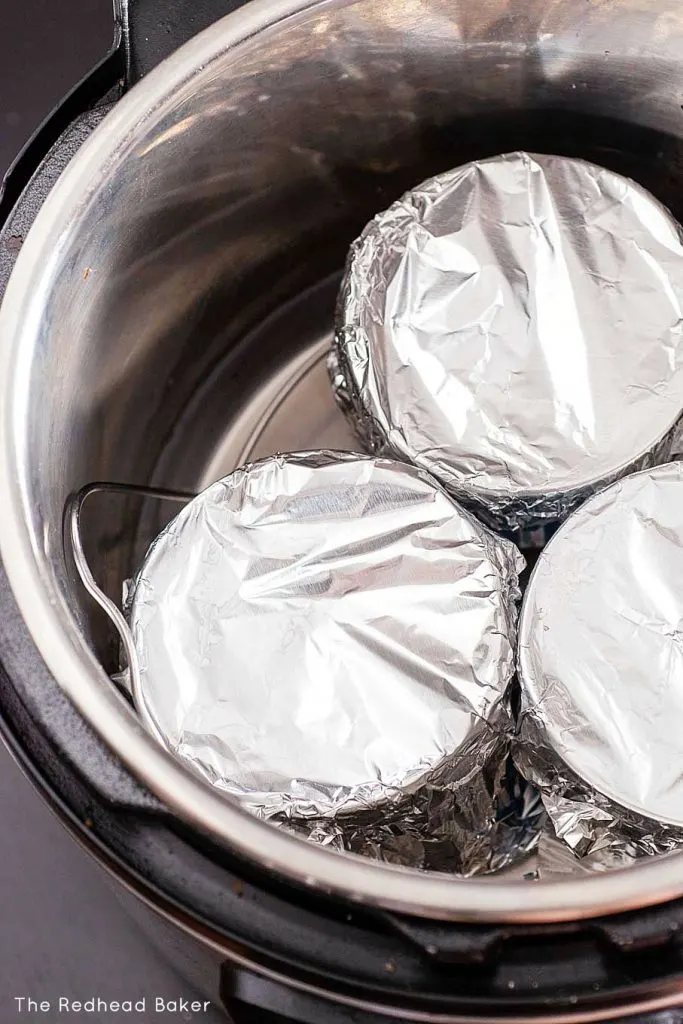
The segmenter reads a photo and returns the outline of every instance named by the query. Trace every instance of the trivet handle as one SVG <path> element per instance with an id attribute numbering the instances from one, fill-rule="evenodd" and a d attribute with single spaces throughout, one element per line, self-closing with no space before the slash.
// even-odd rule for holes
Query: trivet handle
<path id="1" fill-rule="evenodd" d="M 99 493 L 117 493 L 187 504 L 195 495 L 188 492 L 106 482 L 94 482 L 82 488 L 68 499 L 65 508 L 65 522 L 70 540 L 75 565 L 80 578 L 86 590 L 103 610 L 117 631 L 124 649 L 130 680 L 129 692 L 135 701 L 140 693 L 140 676 L 133 636 L 123 613 L 116 603 L 105 594 L 96 581 L 86 557 L 81 534 L 81 516 L 85 502 L 93 495 Z"/>

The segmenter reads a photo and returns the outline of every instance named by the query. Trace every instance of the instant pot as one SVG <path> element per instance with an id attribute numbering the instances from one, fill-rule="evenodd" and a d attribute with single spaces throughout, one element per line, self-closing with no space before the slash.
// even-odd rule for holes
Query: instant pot
<path id="1" fill-rule="evenodd" d="M 683 219 L 683 12 L 679 0 L 251 0 L 119 0 L 113 51 L 65 99 L 11 168 L 0 199 L 0 553 L 0 707 L 3 738 L 78 841 L 107 869 L 137 918 L 183 974 L 236 1021 L 357 1022 L 577 1022 L 621 1019 L 638 1014 L 673 1022 L 683 1004 L 683 853 L 642 862 L 630 869 L 542 883 L 513 873 L 474 880 L 404 870 L 306 843 L 253 817 L 196 778 L 151 739 L 111 677 L 118 669 L 118 644 L 108 621 L 81 582 L 65 525 L 67 499 L 88 484 L 105 480 L 125 489 L 93 490 L 82 516 L 83 549 L 99 585 L 114 603 L 155 535 L 173 513 L 162 490 L 195 492 L 252 455 L 344 442 L 325 378 L 336 291 L 348 246 L 369 218 L 418 181 L 468 160 L 520 149 L 586 158 L 637 180 Z"/>

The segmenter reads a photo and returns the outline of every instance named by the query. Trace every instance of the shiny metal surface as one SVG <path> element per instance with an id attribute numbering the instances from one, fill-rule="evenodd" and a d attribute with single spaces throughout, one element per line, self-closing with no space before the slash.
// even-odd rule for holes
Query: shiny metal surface
<path id="1" fill-rule="evenodd" d="M 259 407 L 257 396 L 332 327 L 333 306 L 316 305 L 314 286 L 341 270 L 347 248 L 368 220 L 418 181 L 470 160 L 518 149 L 580 156 L 634 178 L 681 218 L 683 166 L 683 17 L 677 0 L 599 0 L 587 6 L 568 0 L 461 0 L 310 0 L 266 0 L 213 26 L 151 74 L 114 109 L 64 174 L 24 243 L 0 313 L 0 550 L 20 607 L 53 674 L 84 715 L 130 767 L 183 819 L 213 833 L 216 840 L 308 886 L 407 912 L 474 920 L 563 920 L 661 901 L 683 893 L 680 855 L 595 878 L 534 885 L 422 875 L 304 844 L 235 807 L 179 765 L 152 740 L 106 676 L 112 658 L 98 618 L 62 551 L 62 514 L 67 496 L 92 480 L 107 479 L 193 490 L 209 482 L 207 472 L 227 459 L 222 441 L 254 434 L 236 428 L 242 409 Z M 87 555 L 104 568 L 109 596 L 115 596 L 159 528 L 130 501 L 85 517 Z M 314 426 L 303 399 L 295 415 Z"/>
<path id="2" fill-rule="evenodd" d="M 139 671 L 133 638 L 126 618 L 120 606 L 102 590 L 94 576 L 84 551 L 82 531 L 83 510 L 88 499 L 100 494 L 117 493 L 124 495 L 142 497 L 159 501 L 167 501 L 184 505 L 195 496 L 186 492 L 165 491 L 158 489 L 106 483 L 94 483 L 85 486 L 68 501 L 65 510 L 65 533 L 68 537 L 76 570 L 85 589 L 109 618 L 117 633 L 121 643 L 121 653 L 125 659 L 125 670 L 117 674 L 119 683 L 125 682 L 126 693 L 136 693 L 140 691 Z"/>
<path id="3" fill-rule="evenodd" d="M 152 735 L 211 784 L 232 795 L 259 817 L 292 824 L 319 843 L 337 839 L 345 847 L 374 826 L 378 845 L 391 840 L 409 824 L 415 867 L 425 861 L 420 839 L 435 838 L 439 823 L 429 809 L 440 795 L 457 795 L 462 849 L 491 829 L 496 815 L 494 800 L 479 797 L 479 780 L 494 755 L 504 756 L 508 721 L 504 701 L 514 669 L 519 574 L 525 562 L 513 545 L 494 536 L 454 503 L 425 473 L 395 462 L 347 453 L 321 451 L 271 457 L 234 471 L 189 502 L 155 540 L 128 593 L 129 621 L 135 647 L 130 662 L 135 703 Z M 489 867 L 484 841 L 456 866 L 469 873 Z"/>
<path id="4" fill-rule="evenodd" d="M 666 209 L 632 181 L 584 161 L 526 153 L 513 153 L 469 164 L 423 182 L 373 219 L 352 247 L 340 295 L 332 381 L 369 449 L 419 465 L 490 525 L 510 532 L 562 520 L 588 496 L 618 477 L 668 459 L 683 404 L 683 243 L 680 229 Z"/>
<path id="5" fill-rule="evenodd" d="M 519 758 L 543 790 L 543 799 L 557 833 L 579 854 L 588 854 L 603 864 L 680 847 L 683 840 L 683 790 L 680 722 L 683 709 L 679 628 L 683 612 L 680 584 L 683 567 L 683 464 L 674 463 L 628 477 L 592 498 L 567 521 L 540 556 L 525 595 L 519 641 L 519 673 L 522 692 Z"/>

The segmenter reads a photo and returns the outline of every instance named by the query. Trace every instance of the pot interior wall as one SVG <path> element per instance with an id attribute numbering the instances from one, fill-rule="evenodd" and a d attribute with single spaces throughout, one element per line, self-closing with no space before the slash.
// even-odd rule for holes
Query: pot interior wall
<path id="1" fill-rule="evenodd" d="M 683 11 L 676 0 L 358 0 L 323 5 L 286 19 L 217 58 L 139 124 L 94 181 L 49 268 L 38 337 L 29 359 L 25 432 L 26 483 L 36 542 L 45 553 L 45 577 L 70 610 L 109 669 L 115 657 L 109 631 L 86 597 L 62 551 L 63 503 L 72 490 L 97 479 L 197 489 L 246 456 L 280 448 L 355 444 L 330 402 L 320 357 L 330 336 L 336 285 L 348 246 L 368 219 L 421 179 L 471 159 L 517 148 L 583 157 L 634 177 L 683 218 Z M 160 523 L 157 514 L 112 497 L 94 502 L 86 520 L 89 556 L 115 597 Z"/>

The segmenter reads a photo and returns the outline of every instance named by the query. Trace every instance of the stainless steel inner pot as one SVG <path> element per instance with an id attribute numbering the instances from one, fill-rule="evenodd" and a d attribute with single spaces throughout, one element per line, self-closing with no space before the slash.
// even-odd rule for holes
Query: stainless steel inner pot
<path id="1" fill-rule="evenodd" d="M 329 393 L 323 361 L 331 336 L 335 294 L 347 247 L 369 218 L 418 181 L 468 160 L 516 149 L 581 156 L 631 176 L 683 216 L 683 11 L 679 0 L 260 0 L 211 27 L 153 72 L 113 109 L 63 174 L 23 246 L 0 313 L 0 549 L 19 605 L 51 672 L 90 723 L 140 778 L 177 814 L 237 851 L 309 886 L 411 913 L 466 920 L 562 920 L 643 905 L 683 894 L 683 854 L 602 876 L 534 885 L 503 878 L 469 881 L 401 870 L 308 845 L 253 818 L 200 781 L 156 745 L 107 677 L 114 664 L 111 636 L 64 553 L 62 512 L 69 493 L 96 479 L 198 490 L 247 458 L 283 449 L 356 446 Z M 92 505 L 87 525 L 89 555 L 108 591 L 115 598 L 163 520 L 156 507 L 113 498 Z"/>

